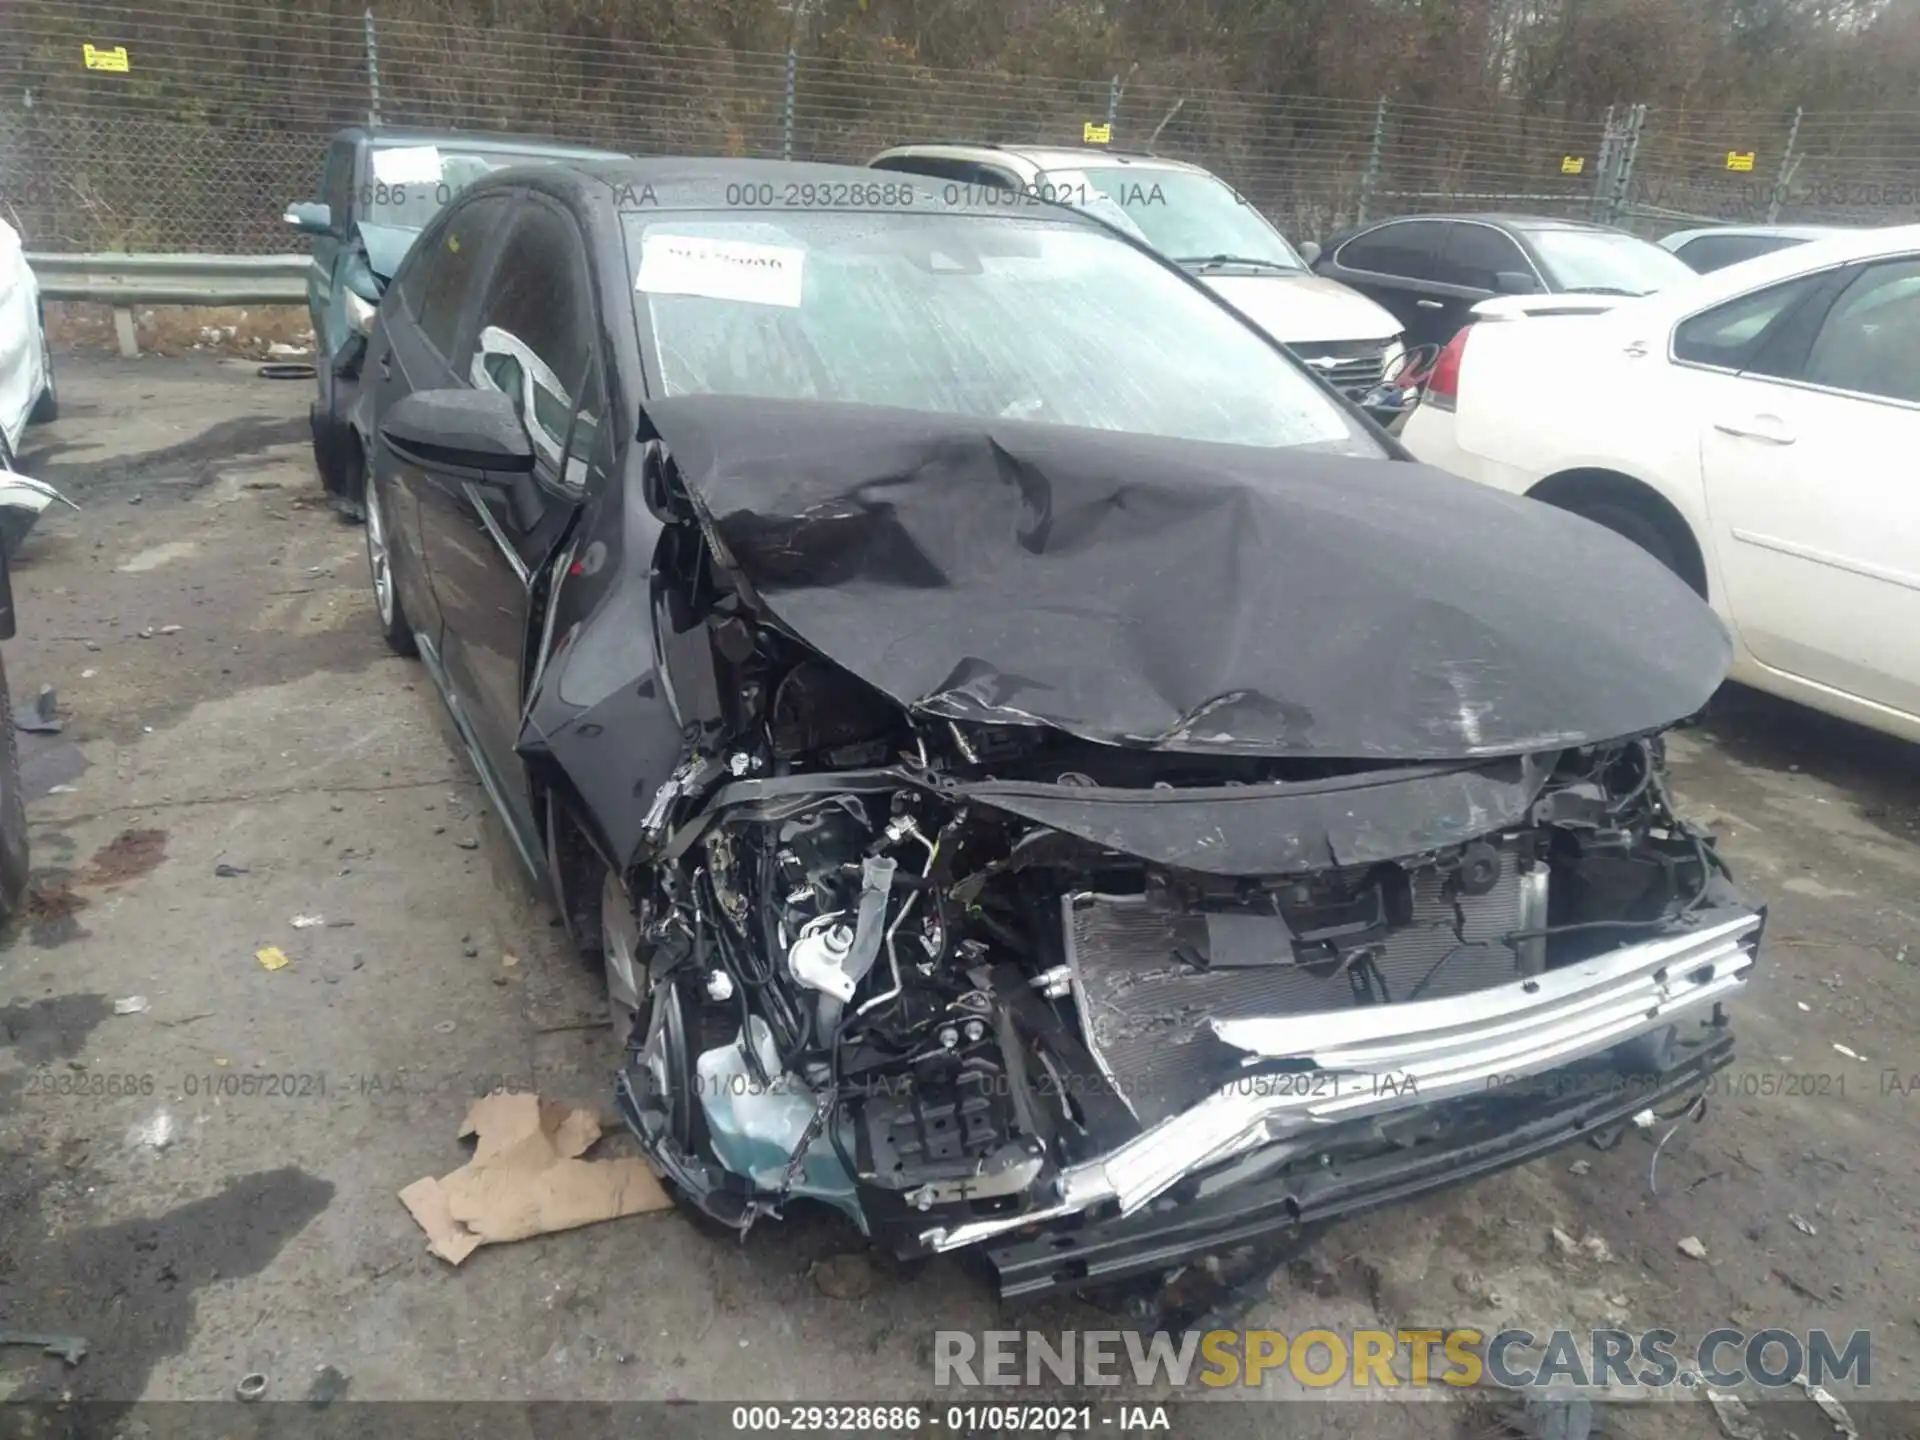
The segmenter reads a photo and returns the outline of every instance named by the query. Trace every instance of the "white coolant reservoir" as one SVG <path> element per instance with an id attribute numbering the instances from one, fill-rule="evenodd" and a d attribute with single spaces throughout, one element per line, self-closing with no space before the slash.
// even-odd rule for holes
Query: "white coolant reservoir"
<path id="1" fill-rule="evenodd" d="M 848 926 L 836 925 L 801 935 L 789 950 L 787 960 L 789 971 L 797 983 L 845 1003 L 851 999 L 858 980 L 848 969 L 846 963 L 853 947 L 854 933 Z"/>

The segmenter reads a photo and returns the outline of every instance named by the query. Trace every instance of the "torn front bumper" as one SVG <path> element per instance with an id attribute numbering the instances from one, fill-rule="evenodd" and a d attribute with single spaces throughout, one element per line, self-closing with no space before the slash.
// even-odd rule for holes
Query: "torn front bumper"
<path id="1" fill-rule="evenodd" d="M 1189 1194 L 1171 1194 L 1131 1215 L 1090 1215 L 1031 1234 L 1004 1237 L 981 1250 L 1004 1300 L 1030 1301 L 1077 1289 L 1165 1275 L 1204 1256 L 1222 1254 L 1236 1247 L 1295 1240 L 1321 1225 L 1496 1173 L 1587 1139 L 1600 1141 L 1649 1109 L 1672 1115 L 1733 1059 L 1733 1036 L 1718 1026 L 1701 1042 L 1666 1053 L 1659 1065 L 1598 1065 L 1560 1073 L 1547 1081 L 1439 1103 L 1418 1117 L 1425 1123 L 1399 1134 L 1373 1121 L 1352 1121 L 1274 1146 L 1259 1177 L 1241 1180 L 1228 1173 Z"/>
<path id="2" fill-rule="evenodd" d="M 1240 1157 L 1284 1163 L 1287 1153 L 1255 1154 L 1294 1141 L 1319 1149 L 1315 1134 L 1351 1121 L 1376 1120 L 1448 1100 L 1518 1088 L 1594 1056 L 1672 1032 L 1678 1021 L 1718 1016 L 1720 1005 L 1747 982 L 1756 957 L 1764 915 L 1743 907 L 1721 906 L 1700 910 L 1658 937 L 1540 974 L 1446 999 L 1366 1006 L 1331 1013 L 1213 1022 L 1214 1034 L 1243 1053 L 1245 1070 L 1193 1107 L 1163 1121 L 1104 1155 L 1061 1171 L 1052 1202 L 1036 1210 L 924 1230 L 916 1238 L 930 1252 L 956 1249 L 1095 1211 L 1124 1218 L 1134 1215 L 1182 1182 Z"/>

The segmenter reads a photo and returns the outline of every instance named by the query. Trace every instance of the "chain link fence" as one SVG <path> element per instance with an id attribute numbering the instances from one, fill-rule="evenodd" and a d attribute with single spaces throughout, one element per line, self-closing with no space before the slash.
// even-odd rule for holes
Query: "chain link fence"
<path id="1" fill-rule="evenodd" d="M 533 32 L 499 11 L 487 25 L 386 17 L 340 0 L 313 0 L 300 11 L 242 0 L 204 0 L 189 13 L 102 3 L 17 0 L 0 44 L 0 201 L 35 249 L 262 253 L 300 248 L 280 217 L 288 201 L 314 196 L 326 137 L 342 125 L 369 122 L 546 135 L 638 153 L 724 154 L 862 163 L 889 144 L 934 139 L 1080 145 L 1089 125 L 1106 126 L 1109 145 L 1194 160 L 1220 173 L 1296 240 L 1321 239 L 1354 222 L 1407 212 L 1496 209 L 1599 219 L 1653 233 L 1716 220 L 1891 223 L 1920 217 L 1912 160 L 1920 156 L 1920 114 L 1670 113 L 1624 103 L 1599 116 L 1510 108 L 1446 109 L 1377 98 L 1313 98 L 1110 78 L 960 72 L 889 60 L 654 45 L 619 36 Z"/>

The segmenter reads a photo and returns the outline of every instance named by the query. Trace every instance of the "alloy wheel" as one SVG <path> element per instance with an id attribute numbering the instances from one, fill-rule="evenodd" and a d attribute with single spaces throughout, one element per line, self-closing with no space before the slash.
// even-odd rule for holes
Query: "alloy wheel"
<path id="1" fill-rule="evenodd" d="M 365 529 L 371 577 L 382 627 L 392 628 L 395 611 L 394 589 L 389 550 L 385 533 L 383 508 L 370 471 L 366 479 L 366 510 Z"/>

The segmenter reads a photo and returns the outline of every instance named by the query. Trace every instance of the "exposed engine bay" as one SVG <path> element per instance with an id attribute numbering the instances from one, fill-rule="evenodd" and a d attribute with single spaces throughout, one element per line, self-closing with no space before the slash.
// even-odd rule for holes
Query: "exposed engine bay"
<path id="1" fill-rule="evenodd" d="M 1673 814 L 1657 737 L 1560 753 L 1519 822 L 1463 842 L 1389 860 L 1299 873 L 1240 875 L 1171 866 L 1021 818 L 964 791 L 967 782 L 1024 782 L 1066 794 L 1191 795 L 1204 772 L 1217 788 L 1276 790 L 1379 778 L 1317 763 L 1206 761 L 1114 750 L 1034 728 L 914 725 L 803 659 L 769 684 L 762 748 L 731 752 L 715 779 L 770 775 L 735 805 L 724 787 L 675 827 L 659 816 L 664 862 L 639 876 L 642 949 L 657 1002 L 633 1039 L 623 1098 L 651 1153 L 684 1196 L 718 1221 L 743 1229 L 796 1196 L 831 1203 L 904 1256 L 952 1248 L 1106 1205 L 1124 1214 L 1290 1135 L 1482 1092 L 1657 1036 L 1721 1023 L 1720 1002 L 1748 976 L 1761 924 L 1731 885 L 1709 839 Z M 1633 1055 L 1656 1071 L 1664 1060 L 1643 1044 Z"/>
<path id="2" fill-rule="evenodd" d="M 844 407 L 689 397 L 652 402 L 637 505 L 591 531 L 555 602 L 564 619 L 522 750 L 574 778 L 610 877 L 600 907 L 610 992 L 627 1040 L 616 1092 L 624 1116 L 677 1198 L 739 1232 L 801 1200 L 828 1204 L 903 1257 L 975 1248 L 1011 1295 L 1156 1273 L 1243 1241 L 1485 1173 L 1692 1098 L 1732 1054 L 1724 1004 L 1751 975 L 1764 915 L 1735 888 L 1709 837 L 1675 813 L 1660 735 L 1705 702 L 1727 671 L 1728 637 L 1696 595 L 1637 548 L 1577 518 L 1408 465 Z M 642 603 L 651 665 L 625 659 Z"/>

